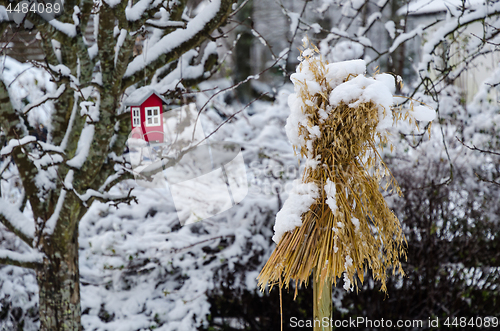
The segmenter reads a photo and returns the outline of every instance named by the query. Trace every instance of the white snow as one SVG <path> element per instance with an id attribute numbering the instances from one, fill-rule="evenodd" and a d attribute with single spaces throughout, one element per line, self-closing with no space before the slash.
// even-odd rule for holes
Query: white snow
<path id="1" fill-rule="evenodd" d="M 373 78 L 362 75 L 359 75 L 335 87 L 330 94 L 329 99 L 330 105 L 334 106 L 338 105 L 342 102 L 353 108 L 362 103 L 372 102 L 378 107 L 379 115 L 379 122 L 377 126 L 377 130 L 382 130 L 392 125 L 392 114 L 390 109 L 393 104 L 393 97 L 392 90 L 394 86 L 394 82 L 387 79 L 387 75 Z"/>
<path id="2" fill-rule="evenodd" d="M 352 290 L 351 286 L 351 282 L 349 277 L 348 276 L 347 270 L 352 266 L 353 259 L 348 255 L 345 258 L 345 262 L 344 264 L 346 272 L 344 272 L 344 286 L 343 286 L 346 291 L 348 291 Z"/>
<path id="3" fill-rule="evenodd" d="M 289 95 L 288 100 L 290 112 L 285 129 L 288 138 L 292 144 L 297 147 L 305 146 L 308 151 L 305 164 L 306 168 L 315 169 L 319 163 L 319 158 L 313 158 L 313 141 L 321 136 L 320 127 L 310 125 L 309 120 L 310 115 L 305 113 L 306 106 L 313 107 L 314 103 L 309 100 L 304 101 L 296 95 L 303 89 L 311 96 L 325 91 L 327 83 L 333 89 L 330 93 L 329 98 L 330 108 L 326 111 L 320 112 L 320 119 L 325 119 L 335 106 L 344 103 L 353 108 L 362 103 L 372 102 L 378 106 L 379 119 L 377 130 L 382 130 L 392 125 L 392 116 L 391 107 L 393 103 L 393 93 L 395 89 L 395 80 L 391 75 L 381 74 L 374 77 L 365 77 L 366 65 L 364 60 L 356 60 L 327 64 L 325 76 L 327 82 L 318 83 L 309 68 L 312 54 L 306 50 L 302 54 L 302 61 L 295 73 L 291 75 L 291 79 L 294 84 L 295 93 Z M 310 183 L 304 184 L 300 180 L 296 180 L 288 198 L 285 202 L 282 209 L 276 216 L 275 233 L 273 239 L 277 244 L 284 233 L 302 225 L 302 216 L 318 197 L 318 187 Z M 324 188 L 327 197 L 326 202 L 334 214 L 337 209 L 335 184 L 328 180 Z M 300 127 L 307 129 L 305 133 L 300 131 Z"/>
<path id="4" fill-rule="evenodd" d="M 63 151 L 65 149 L 72 130 L 73 128 L 73 124 L 77 115 L 77 111 L 78 105 L 79 96 L 77 92 L 75 92 L 74 95 L 74 102 L 72 110 L 66 131 L 63 139 L 60 145 L 60 147 Z"/>
<path id="5" fill-rule="evenodd" d="M 324 187 L 324 190 L 327 197 L 326 202 L 333 214 L 335 215 L 338 208 L 336 198 L 336 187 L 334 182 L 330 181 L 330 179 L 327 179 L 327 182 Z"/>
<path id="6" fill-rule="evenodd" d="M 120 55 L 120 50 L 123 44 L 128 33 L 129 32 L 125 29 L 121 29 L 116 44 L 115 48 L 115 52 L 114 65 L 116 66 L 118 59 L 119 53 Z"/>
<path id="7" fill-rule="evenodd" d="M 413 112 L 410 113 L 416 120 L 421 121 L 431 121 L 435 119 L 436 115 L 436 114 L 435 110 L 426 106 L 420 105 L 413 107 Z"/>
<path id="8" fill-rule="evenodd" d="M 76 28 L 75 24 L 59 22 L 56 18 L 51 20 L 47 22 L 53 26 L 53 27 L 67 35 L 69 37 L 75 37 L 76 35 Z"/>
<path id="9" fill-rule="evenodd" d="M 351 219 L 351 221 L 355 227 L 355 231 L 358 232 L 360 227 L 360 223 L 359 219 L 355 218 L 357 217 L 352 216 Z"/>
<path id="10" fill-rule="evenodd" d="M 185 29 L 178 29 L 162 38 L 160 41 L 153 45 L 143 54 L 134 58 L 128 65 L 124 78 L 131 76 L 138 71 L 142 70 L 146 66 L 157 59 L 161 55 L 169 52 L 182 44 L 203 29 L 206 23 L 210 21 L 216 15 L 220 8 L 221 0 L 212 0 L 204 9 L 204 11 L 198 14 L 190 21 L 188 23 Z M 131 15 L 132 18 L 136 18 L 140 11 L 133 13 L 129 10 L 127 15 Z M 142 0 L 133 7 L 149 2 L 149 0 Z"/>
<path id="11" fill-rule="evenodd" d="M 275 233 L 272 239 L 275 243 L 279 243 L 282 237 L 286 232 L 293 231 L 296 227 L 300 227 L 302 224 L 302 214 L 308 211 L 311 206 L 319 196 L 319 188 L 313 183 L 304 183 L 300 180 L 295 180 L 293 183 L 293 188 L 283 206 L 281 210 L 277 213 L 274 228 Z"/>
<path id="12" fill-rule="evenodd" d="M 35 229 L 35 225 L 33 221 L 28 219 L 23 213 L 16 208 L 16 206 L 11 204 L 4 200 L 5 199 L 0 198 L 0 215 L 4 217 L 8 222 L 27 237 L 32 238 L 34 237 Z"/>
<path id="13" fill-rule="evenodd" d="M 393 53 L 401 44 L 413 38 L 418 35 L 419 36 L 421 36 L 423 31 L 424 26 L 423 25 L 419 25 L 419 26 L 407 33 L 403 33 L 399 34 L 397 38 L 393 41 L 393 43 L 389 49 L 389 53 Z"/>
<path id="14" fill-rule="evenodd" d="M 328 80 L 331 87 L 335 87 L 342 83 L 349 75 L 355 76 L 364 74 L 366 71 L 366 64 L 364 60 L 352 60 L 350 61 L 345 61 L 337 63 L 331 63 L 327 65 L 327 70 L 326 77 Z"/>
<path id="15" fill-rule="evenodd" d="M 431 55 L 435 49 L 445 38 L 448 34 L 454 31 L 459 27 L 482 18 L 493 12 L 500 12 L 500 2 L 495 2 L 493 3 L 487 3 L 476 6 L 474 11 L 467 12 L 461 16 L 459 21 L 455 20 L 448 20 L 440 27 L 435 31 L 433 33 L 429 40 L 425 43 L 422 49 L 422 59 L 418 66 L 419 73 L 426 73 L 429 65 L 432 59 Z"/>
<path id="16" fill-rule="evenodd" d="M 68 160 L 66 164 L 72 167 L 77 168 L 81 168 L 83 164 L 86 160 L 94 137 L 94 132 L 95 126 L 92 124 L 87 124 L 82 130 L 80 138 L 78 142 L 77 150 L 75 155 L 72 159 Z"/>
<path id="17" fill-rule="evenodd" d="M 22 110 L 22 112 L 26 114 L 29 111 L 35 107 L 44 103 L 48 100 L 51 99 L 56 99 L 60 97 L 65 90 L 67 85 L 63 84 L 53 93 L 49 93 L 35 100 L 29 104 L 25 106 Z"/>
<path id="18" fill-rule="evenodd" d="M 193 330 L 201 326 L 206 327 L 210 306 L 207 293 L 218 288 L 221 276 L 229 272 L 234 278 L 234 289 L 255 290 L 255 282 L 250 280 L 259 271 L 239 272 L 236 266 L 251 266 L 256 254 L 270 255 L 272 231 L 268 225 L 268 216 L 276 214 L 278 203 L 275 188 L 286 187 L 280 196 L 286 203 L 287 195 L 294 196 L 302 203 L 315 195 L 290 194 L 287 189 L 298 176 L 298 170 L 271 178 L 264 170 L 252 180 L 251 192 L 240 205 L 229 210 L 219 219 L 215 218 L 178 229 L 178 220 L 185 211 L 176 212 L 168 188 L 136 189 L 140 203 L 116 208 L 96 201 L 80 224 L 80 268 L 82 280 L 82 322 L 86 330 L 123 330 L 154 329 L 157 319 L 163 323 L 157 330 Z M 410 138 L 395 141 L 394 158 L 386 159 L 394 173 L 409 173 L 419 181 L 420 176 L 430 176 L 438 182 L 445 182 L 447 161 L 443 143 L 447 143 L 449 156 L 464 179 L 464 185 L 478 195 L 460 193 L 450 196 L 453 212 L 462 218 L 466 210 L 463 195 L 476 205 L 486 196 L 493 199 L 496 193 L 491 185 L 476 181 L 475 173 L 485 173 L 488 179 L 493 179 L 496 159 L 469 151 L 455 140 L 457 133 L 462 134 L 466 142 L 487 149 L 497 134 L 500 123 L 497 100 L 499 77 L 496 60 L 491 60 L 490 78 L 475 77 L 480 83 L 478 93 L 449 86 L 440 91 L 438 102 L 419 92 L 413 97 L 429 106 L 414 107 L 413 117 L 418 120 L 427 121 L 436 116 L 434 109 L 439 108 L 442 123 L 433 124 L 431 138 L 423 137 L 415 150 Z M 289 111 L 285 103 L 292 87 L 287 85 L 277 93 L 277 101 L 272 105 L 259 101 L 220 129 L 214 136 L 235 140 L 245 145 L 244 160 L 257 164 L 262 169 L 275 169 L 278 160 L 283 168 L 299 168 L 283 129 Z M 2 79 L 9 88 L 15 110 L 28 112 L 29 124 L 49 123 L 52 101 L 48 100 L 43 106 L 31 108 L 48 95 L 56 96 L 55 85 L 30 64 L 17 64 L 14 70 L 11 58 L 2 58 Z M 381 44 L 376 38 L 364 39 L 370 35 L 358 36 L 365 29 L 356 20 L 349 29 L 345 24 L 334 25 L 329 42 L 337 42 L 331 59 L 338 61 L 366 57 L 363 45 L 371 45 L 380 52 L 394 51 L 397 46 L 419 39 L 420 30 L 409 29 L 400 39 Z M 20 143 L 13 139 L 1 150 L 0 172 L 5 171 L 1 184 L 0 213 L 9 215 L 25 233 L 35 233 L 29 202 L 22 213 L 18 210 L 21 203 L 15 167 L 9 164 L 9 147 Z M 22 268 L 2 266 L 0 270 L 0 300 L 10 297 L 9 303 L 26 311 L 38 309 L 35 273 Z M 83 101 L 77 92 L 66 137 L 60 147 L 39 141 L 32 155 L 37 168 L 62 162 L 62 157 L 52 152 L 63 153 L 74 119 L 81 114 L 90 114 L 98 108 L 98 103 Z M 456 6 L 449 7 L 444 25 L 435 25 L 437 32 L 429 35 L 422 59 L 420 75 L 434 79 L 434 73 L 427 72 L 427 65 L 438 60 L 441 44 L 448 33 L 457 27 Z M 194 50 L 183 55 L 176 70 L 162 79 L 157 76 L 155 89 L 163 93 L 177 84 L 181 77 L 194 77 L 203 72 L 202 64 L 194 67 L 186 65 L 200 54 Z M 211 100 L 202 116 L 208 133 L 238 109 L 221 96 Z M 179 28 L 176 38 L 161 39 L 139 57 L 144 59 L 128 68 L 128 73 L 140 72 L 149 61 L 172 45 L 178 45 L 187 34 L 180 22 L 164 23 Z M 28 261 L 33 257 L 22 242 L 0 226 L 0 255 Z M 351 79 L 365 73 L 365 65 L 361 60 L 354 69 L 343 70 L 354 63 L 329 64 L 330 85 L 341 88 L 348 73 L 353 73 Z M 374 93 L 365 92 L 366 88 L 375 84 L 386 85 L 380 91 L 395 91 L 394 76 L 379 75 L 353 86 L 353 91 L 368 98 Z M 460 19 L 461 26 L 499 9 L 498 2 L 489 1 L 485 4 L 474 2 Z M 200 84 L 200 92 L 194 95 L 200 107 L 214 92 L 232 85 L 224 80 Z M 40 190 L 54 189 L 59 180 L 55 165 L 37 175 L 36 180 Z M 291 95 L 290 103 L 290 122 L 306 124 L 308 119 L 302 112 L 314 102 L 303 103 Z M 113 188 L 111 192 L 86 191 L 81 197 L 99 196 L 105 198 L 124 195 L 135 183 L 128 181 Z M 286 134 L 298 146 L 318 136 L 318 128 L 311 127 L 301 136 L 288 126 Z M 374 25 L 377 34 L 395 39 L 399 33 L 392 22 L 384 24 L 385 12 L 382 19 Z M 306 81 L 310 92 L 323 92 L 325 87 L 316 83 L 306 71 L 293 77 Z M 361 221 L 354 218 L 348 224 L 336 223 L 333 232 L 346 231 L 345 226 L 357 229 Z M 101 306 L 115 319 L 107 324 L 98 317 Z M 307 157 L 299 163 L 305 168 L 314 168 L 320 161 Z M 494 209 L 481 209 L 481 213 L 493 220 L 499 218 Z M 50 67 L 72 78 L 68 66 Z M 323 188 L 331 197 L 329 207 L 333 206 L 335 186 Z M 38 326 L 25 317 L 25 330 L 37 330 Z M 407 135 L 412 129 L 400 123 L 396 130 Z M 64 181 L 64 189 L 72 189 L 71 177 L 69 172 Z M 487 21 L 486 30 L 499 26 L 495 18 Z M 465 107 L 460 100 L 467 93 L 473 102 Z M 361 3 L 342 1 L 348 11 Z M 92 59 L 97 55 L 97 43 L 88 49 Z M 414 88 L 411 81 L 402 92 L 406 96 Z M 346 272 L 344 288 L 350 290 L 352 285 Z M 321 9 L 333 6 L 334 0 L 325 0 Z M 102 74 L 96 71 L 94 81 L 102 84 Z M 134 12 L 129 8 L 130 18 L 140 17 L 140 10 Z M 332 108 L 318 114 L 324 120 Z M 105 0 L 111 6 L 117 6 L 118 0 Z M 40 148 L 51 152 L 39 158 Z M 450 190 L 458 190 L 455 181 L 449 184 Z M 466 48 L 470 52 L 476 44 L 472 41 Z M 338 251 L 341 244 L 334 240 L 334 250 Z M 110 159 L 119 160 L 120 155 L 109 154 Z M 0 16 L 5 19 L 4 8 L 0 6 Z M 424 1 L 435 7 L 439 1 Z M 282 29 L 288 33 L 290 27 L 285 23 Z M 217 52 L 214 42 L 209 51 Z M 374 1 L 383 6 L 387 0 Z M 208 5 L 201 13 L 214 4 L 205 0 Z M 116 178 L 117 174 L 109 177 L 107 183 Z M 205 247 L 217 253 L 205 253 Z M 38 85 L 30 84 L 35 76 Z M 334 39 L 340 35 L 349 39 Z M 449 0 L 450 5 L 461 1 Z M 350 265 L 347 258 L 343 266 Z M 498 37 L 491 42 L 498 44 Z M 41 261 L 36 255 L 33 261 Z M 95 26 L 97 33 L 98 13 Z M 338 295 L 333 300 L 341 301 Z"/>
<path id="19" fill-rule="evenodd" d="M 412 0 L 409 4 L 402 7 L 397 11 L 398 15 L 406 15 L 407 12 L 410 15 L 420 15 L 436 13 L 440 12 L 449 11 L 460 8 L 465 5 L 465 8 L 473 8 L 479 5 L 484 4 L 484 0 Z"/>
<path id="20" fill-rule="evenodd" d="M 112 8 L 119 4 L 122 1 L 118 0 L 102 0 L 107 4 L 108 4 L 110 8 Z"/>
<path id="21" fill-rule="evenodd" d="M 59 219 L 60 212 L 63 206 L 67 191 L 63 189 L 60 193 L 54 212 L 46 222 L 44 227 L 43 232 L 45 235 L 49 235 L 53 234 L 57 224 L 57 222 Z M 66 176 L 65 182 L 72 178 L 73 174 L 68 173 L 67 178 Z M 68 179 L 69 175 L 71 178 Z"/>
<path id="22" fill-rule="evenodd" d="M 150 6 L 153 1 L 154 0 L 140 0 L 132 6 L 125 9 L 125 12 L 127 20 L 132 21 L 136 21 L 140 19 L 143 14 Z M 114 2 L 115 1 L 119 2 L 119 0 L 109 0 Z"/>
<path id="23" fill-rule="evenodd" d="M 384 26 L 388 32 L 391 39 L 394 39 L 396 34 L 396 26 L 394 22 L 395 21 L 388 20 L 384 25 Z"/>
<path id="24" fill-rule="evenodd" d="M 291 12 L 287 12 L 287 14 L 290 19 L 290 30 L 293 35 L 296 31 L 299 25 L 300 15 L 300 13 Z"/>
<path id="25" fill-rule="evenodd" d="M 26 262 L 41 263 L 43 260 L 44 254 L 41 253 L 33 250 L 31 253 L 20 253 L 2 249 L 0 249 L 0 258 L 12 259 L 13 260 L 21 262 Z"/>
<path id="26" fill-rule="evenodd" d="M 12 139 L 8 142 L 7 146 L 3 147 L 0 151 L 0 155 L 2 156 L 10 154 L 15 147 L 22 146 L 36 141 L 36 137 L 32 136 L 26 136 L 20 139 Z"/>

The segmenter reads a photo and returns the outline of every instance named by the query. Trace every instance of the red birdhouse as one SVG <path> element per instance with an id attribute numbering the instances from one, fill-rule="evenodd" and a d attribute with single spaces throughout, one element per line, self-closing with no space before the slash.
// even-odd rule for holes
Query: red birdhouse
<path id="1" fill-rule="evenodd" d="M 144 93 L 144 91 L 139 90 L 131 94 L 126 100 L 125 105 L 130 107 L 131 120 L 132 136 L 134 138 L 142 139 L 148 142 L 164 142 L 163 115 L 163 107 L 166 103 L 166 100 L 154 90 Z"/>

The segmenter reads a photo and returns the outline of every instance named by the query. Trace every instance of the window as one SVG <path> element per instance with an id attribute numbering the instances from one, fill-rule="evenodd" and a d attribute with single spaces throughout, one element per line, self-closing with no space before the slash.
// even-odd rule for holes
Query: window
<path id="1" fill-rule="evenodd" d="M 146 126 L 159 126 L 160 124 L 160 107 L 147 107 L 145 108 L 146 120 Z"/>
<path id="2" fill-rule="evenodd" d="M 137 127 L 140 126 L 140 108 L 136 107 L 134 107 L 131 109 L 132 113 L 132 123 L 133 127 Z"/>

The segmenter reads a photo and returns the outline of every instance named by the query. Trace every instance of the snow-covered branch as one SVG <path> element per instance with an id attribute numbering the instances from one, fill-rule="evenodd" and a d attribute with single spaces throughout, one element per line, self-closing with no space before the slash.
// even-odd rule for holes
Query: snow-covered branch
<path id="1" fill-rule="evenodd" d="M 32 248 L 35 229 L 35 225 L 33 221 L 28 219 L 22 212 L 17 209 L 17 207 L 0 198 L 0 222 L 8 229 L 15 234 Z"/>
<path id="2" fill-rule="evenodd" d="M 64 188 L 61 189 L 55 208 L 50 218 L 46 221 L 44 225 L 43 232 L 46 235 L 52 235 L 55 230 L 60 217 L 61 212 L 63 208 L 66 199 L 67 191 L 73 188 L 73 184 L 74 172 L 73 170 L 69 170 L 64 180 Z"/>
<path id="3" fill-rule="evenodd" d="M 132 6 L 125 9 L 125 12 L 127 20 L 132 21 L 138 21 L 142 16 L 149 8 L 154 1 L 155 0 L 140 0 Z"/>
<path id="4" fill-rule="evenodd" d="M 133 189 L 131 188 L 126 195 L 114 195 L 106 193 L 102 193 L 91 189 L 87 190 L 83 195 L 79 195 L 75 192 L 81 201 L 89 205 L 95 200 L 105 203 L 111 202 L 115 207 L 122 203 L 129 204 L 133 201 L 137 203 L 137 198 L 131 194 Z"/>
<path id="5" fill-rule="evenodd" d="M 34 251 L 30 253 L 19 253 L 8 250 L 0 249 L 0 264 L 4 264 L 17 266 L 27 268 L 36 269 L 42 265 L 44 255 L 40 252 Z"/>
<path id="6" fill-rule="evenodd" d="M 185 29 L 178 29 L 166 35 L 158 42 L 145 51 L 140 56 L 136 56 L 129 64 L 125 73 L 122 86 L 127 87 L 144 77 L 144 70 L 146 70 L 146 76 L 152 74 L 155 70 L 176 59 L 186 51 L 199 45 L 213 30 L 219 26 L 220 22 L 226 19 L 230 12 L 233 0 L 213 0 L 199 13 L 188 23 Z"/>
<path id="7" fill-rule="evenodd" d="M 65 90 L 66 86 L 65 84 L 62 84 L 57 90 L 56 92 L 51 94 L 47 94 L 25 106 L 22 111 L 25 114 L 29 112 L 32 109 L 41 105 L 47 101 L 50 100 L 55 100 L 59 98 Z"/>
<path id="8" fill-rule="evenodd" d="M 4 156 L 9 154 L 12 153 L 13 149 L 16 147 L 21 147 L 27 145 L 36 141 L 36 137 L 32 136 L 26 136 L 20 139 L 12 139 L 8 142 L 7 146 L 3 147 L 0 151 L 0 156 Z"/>
<path id="9" fill-rule="evenodd" d="M 0 78 L 0 126 L 9 141 L 9 145 L 1 150 L 7 154 L 19 146 L 37 140 L 33 137 L 26 135 L 26 128 L 24 119 L 15 111 L 11 101 L 10 96 L 4 81 Z M 35 183 L 35 179 L 38 171 L 33 161 L 29 158 L 27 153 L 11 153 L 12 159 L 15 163 L 25 191 L 30 203 L 32 210 L 37 210 L 40 205 L 40 200 L 37 195 L 38 189 Z M 13 145 L 10 145 L 11 141 Z"/>

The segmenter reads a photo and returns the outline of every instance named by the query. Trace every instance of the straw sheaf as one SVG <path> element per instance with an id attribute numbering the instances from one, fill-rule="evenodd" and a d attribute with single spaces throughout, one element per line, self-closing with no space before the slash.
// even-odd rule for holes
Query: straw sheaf
<path id="1" fill-rule="evenodd" d="M 307 285 L 311 271 L 316 269 L 314 276 L 322 285 L 327 278 L 335 284 L 345 271 L 344 281 L 357 287 L 356 275 L 362 284 L 367 268 L 371 270 L 373 277 L 381 282 L 381 289 L 386 292 L 386 274 L 390 270 L 404 274 L 399 258 L 406 258 L 404 248 L 406 242 L 397 218 L 387 205 L 381 192 L 390 188 L 396 193 L 401 194 L 397 184 L 379 155 L 376 145 L 388 145 L 387 135 L 375 130 L 379 121 L 379 105 L 372 102 L 361 103 L 354 109 L 343 103 L 333 107 L 329 103 L 329 94 L 333 90 L 326 78 L 327 68 L 322 60 L 309 55 L 301 65 L 306 61 L 316 81 L 321 85 L 323 92 L 311 95 L 306 82 L 295 82 L 297 95 L 303 102 L 303 112 L 308 114 L 308 128 L 319 126 L 321 137 L 313 137 L 307 127 L 299 124 L 299 133 L 307 142 L 302 146 L 293 146 L 304 158 L 320 160 L 316 167 L 307 167 L 302 177 L 302 183 L 313 183 L 320 188 L 320 196 L 307 212 L 302 215 L 303 225 L 284 234 L 258 277 L 262 290 L 268 284 L 272 287 L 277 284 L 288 287 L 291 280 L 296 280 L 296 289 L 303 283 Z M 337 208 L 334 213 L 326 202 L 328 198 L 324 188 L 328 180 L 335 184 L 335 197 Z M 320 110 L 325 111 L 329 114 L 325 120 L 320 117 Z M 352 79 L 352 74 L 345 81 Z"/>

